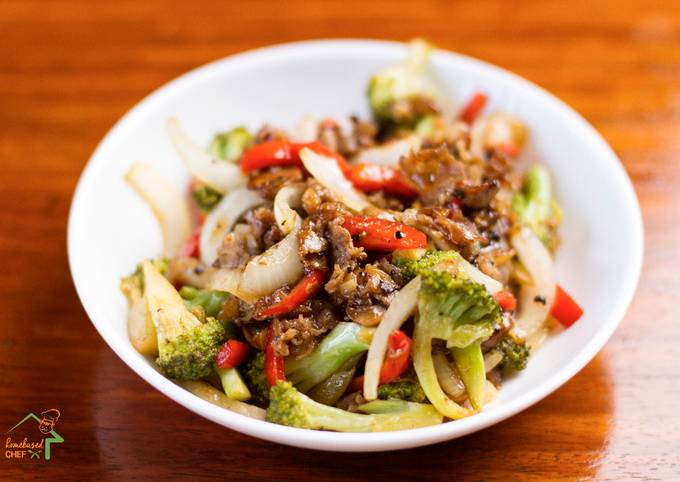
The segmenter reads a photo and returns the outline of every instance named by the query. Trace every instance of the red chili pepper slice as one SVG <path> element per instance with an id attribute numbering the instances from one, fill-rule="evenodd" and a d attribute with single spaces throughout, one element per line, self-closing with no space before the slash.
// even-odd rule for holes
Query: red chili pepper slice
<path id="1" fill-rule="evenodd" d="M 418 193 L 410 184 L 401 171 L 392 167 L 372 164 L 362 164 L 364 163 L 351 166 L 348 176 L 349 179 L 357 189 L 366 192 L 372 192 L 382 190 L 387 193 L 402 197 L 415 197 Z"/>
<path id="2" fill-rule="evenodd" d="M 382 384 L 388 383 L 400 376 L 408 369 L 411 352 L 412 340 L 405 333 L 400 330 L 395 330 L 390 335 L 388 339 L 388 351 L 381 367 L 379 383 Z"/>
<path id="3" fill-rule="evenodd" d="M 405 333 L 400 330 L 394 330 L 390 335 L 388 339 L 388 349 L 380 371 L 379 384 L 384 384 L 389 383 L 397 378 L 405 372 L 408 368 L 411 354 L 412 340 Z M 350 390 L 355 391 L 363 390 L 364 376 L 360 376 L 353 379 L 350 384 Z"/>
<path id="4" fill-rule="evenodd" d="M 475 92 L 475 93 L 461 111 L 459 115 L 459 118 L 466 123 L 471 124 L 476 118 L 487 103 L 487 97 L 484 93 L 480 92 Z"/>
<path id="5" fill-rule="evenodd" d="M 243 172 L 247 174 L 254 170 L 275 166 L 280 166 L 293 165 L 302 166 L 302 161 L 299 154 L 301 149 L 306 147 L 322 155 L 335 158 L 344 174 L 348 172 L 349 167 L 344 157 L 320 143 L 316 141 L 308 143 L 296 143 L 285 140 L 274 140 L 255 145 L 244 152 L 241 161 L 241 168 Z"/>
<path id="6" fill-rule="evenodd" d="M 199 244 L 200 246 L 200 238 L 202 226 L 198 226 L 190 235 L 180 249 L 178 253 L 178 257 L 199 257 L 200 253 Z"/>
<path id="7" fill-rule="evenodd" d="M 291 311 L 315 295 L 321 288 L 325 280 L 325 273 L 321 270 L 314 270 L 303 278 L 284 298 L 256 314 L 254 318 L 260 320 L 286 313 Z"/>
<path id="8" fill-rule="evenodd" d="M 353 238 L 355 245 L 363 247 L 370 251 L 393 251 L 397 249 L 412 249 L 425 248 L 427 244 L 427 238 L 425 234 L 418 230 L 409 226 L 399 223 L 383 219 L 365 216 L 351 216 L 344 219 L 343 227 L 349 231 Z"/>
<path id="9" fill-rule="evenodd" d="M 234 339 L 230 339 L 223 344 L 216 355 L 215 360 L 216 365 L 220 368 L 233 368 L 239 366 L 247 358 L 249 350 L 249 345 Z"/>
<path id="10" fill-rule="evenodd" d="M 284 358 L 280 356 L 275 355 L 272 345 L 272 330 L 271 326 L 268 330 L 264 361 L 264 367 L 265 375 L 270 386 L 274 386 L 279 381 L 285 381 L 286 379 L 285 373 Z"/>
<path id="11" fill-rule="evenodd" d="M 496 300 L 499 304 L 502 309 L 506 311 L 511 311 L 515 310 L 517 305 L 517 301 L 514 295 L 510 291 L 504 290 L 500 291 L 493 295 Z"/>
<path id="12" fill-rule="evenodd" d="M 583 310 L 573 299 L 567 292 L 563 290 L 561 286 L 557 285 L 556 284 L 555 297 L 550 314 L 556 319 L 565 327 L 569 327 L 575 323 L 583 314 Z"/>

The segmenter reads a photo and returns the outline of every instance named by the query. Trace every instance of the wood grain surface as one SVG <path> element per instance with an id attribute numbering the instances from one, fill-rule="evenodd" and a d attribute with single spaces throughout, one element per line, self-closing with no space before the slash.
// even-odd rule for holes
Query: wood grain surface
<path id="1" fill-rule="evenodd" d="M 166 2 L 162 1 L 68 2 L 1 0 L 0 5 L 0 265 L 4 277 L 0 287 L 0 428 L 5 431 L 28 412 L 54 407 L 62 411 L 57 430 L 67 441 L 56 448 L 50 462 L 30 463 L 0 458 L 0 478 L 118 479 L 219 478 L 226 480 L 298 480 L 385 479 L 508 480 L 525 479 L 680 480 L 680 317 L 677 307 L 680 291 L 680 2 L 623 1 L 579 1 L 561 2 L 478 0 L 473 2 L 415 1 Z M 117 358 L 92 327 L 75 294 L 66 262 L 65 233 L 69 204 L 76 181 L 94 147 L 115 121 L 149 92 L 187 70 L 223 56 L 268 44 L 323 37 L 370 37 L 402 40 L 425 35 L 442 47 L 490 61 L 530 79 L 568 102 L 599 130 L 620 156 L 636 187 L 645 220 L 645 264 L 637 295 L 624 321 L 604 350 L 578 375 L 550 397 L 508 421 L 466 438 L 419 449 L 381 454 L 334 454 L 295 449 L 260 441 L 220 427 L 175 404 L 141 380 Z"/>

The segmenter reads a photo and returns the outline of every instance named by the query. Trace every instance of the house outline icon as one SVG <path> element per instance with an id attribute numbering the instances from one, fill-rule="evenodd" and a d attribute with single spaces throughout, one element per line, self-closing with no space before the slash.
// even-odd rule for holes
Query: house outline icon
<path id="1" fill-rule="evenodd" d="M 45 444 L 45 460 L 50 460 L 51 456 L 51 447 L 50 447 L 52 443 L 61 443 L 65 441 L 56 431 L 52 430 L 50 432 L 51 438 L 44 438 Z M 8 431 L 6 433 L 8 434 L 21 425 L 30 419 L 34 419 L 40 425 L 40 418 L 31 412 L 29 412 L 24 418 Z"/>

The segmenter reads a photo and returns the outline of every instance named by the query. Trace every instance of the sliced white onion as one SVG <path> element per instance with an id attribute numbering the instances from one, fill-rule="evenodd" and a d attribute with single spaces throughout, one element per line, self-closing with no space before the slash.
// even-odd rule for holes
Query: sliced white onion
<path id="1" fill-rule="evenodd" d="M 441 387 L 446 394 L 456 401 L 460 401 L 465 398 L 466 390 L 464 383 L 447 358 L 444 352 L 439 351 L 432 354 L 433 363 L 437 378 Z"/>
<path id="2" fill-rule="evenodd" d="M 302 143 L 311 142 L 317 140 L 319 128 L 319 123 L 313 116 L 306 114 L 301 120 L 291 133 L 291 140 Z"/>
<path id="3" fill-rule="evenodd" d="M 250 260 L 244 269 L 235 269 L 231 270 L 223 269 L 217 270 L 209 284 L 210 288 L 228 292 L 249 303 L 253 303 L 258 299 L 273 292 L 284 285 L 297 281 L 303 274 L 303 267 L 298 252 L 298 233 L 301 227 L 301 219 L 297 216 L 294 229 L 282 240 L 260 255 Z"/>
<path id="4" fill-rule="evenodd" d="M 412 135 L 402 139 L 394 140 L 374 147 L 370 147 L 362 150 L 353 158 L 352 163 L 362 163 L 375 164 L 395 167 L 399 165 L 399 161 L 402 157 L 407 156 L 410 152 L 420 150 L 421 140 L 418 136 Z"/>
<path id="5" fill-rule="evenodd" d="M 152 210 L 159 223 L 162 232 L 164 248 L 162 253 L 167 257 L 174 257 L 190 234 L 191 230 L 190 214 L 188 206 L 184 199 L 171 183 L 152 167 L 143 163 L 135 162 L 125 174 L 125 179 L 132 188 L 142 197 Z"/>
<path id="6" fill-rule="evenodd" d="M 264 409 L 236 400 L 229 399 L 224 393 L 216 389 L 208 383 L 201 381 L 186 380 L 176 382 L 181 386 L 193 394 L 210 403 L 245 416 L 259 420 L 265 420 L 266 412 Z"/>
<path id="7" fill-rule="evenodd" d="M 210 267 L 216 259 L 224 238 L 232 229 L 237 220 L 247 211 L 265 202 L 263 198 L 255 192 L 244 188 L 240 188 L 231 192 L 223 198 L 213 209 L 206 218 L 201 232 L 200 241 L 200 253 L 202 262 Z"/>
<path id="8" fill-rule="evenodd" d="M 359 212 L 368 207 L 373 207 L 353 186 L 351 182 L 345 177 L 337 162 L 334 158 L 319 154 L 308 148 L 303 148 L 300 152 L 300 156 L 305 167 L 318 182 L 328 189 L 342 202 L 354 211 Z"/>
<path id="9" fill-rule="evenodd" d="M 511 243 L 516 252 L 519 259 L 532 277 L 533 284 L 521 286 L 519 300 L 519 310 L 516 317 L 515 330 L 520 337 L 529 337 L 542 327 L 549 314 L 554 299 L 555 285 L 553 270 L 553 264 L 550 254 L 537 236 L 528 228 L 524 227 L 511 238 Z"/>
<path id="10" fill-rule="evenodd" d="M 477 268 L 463 258 L 461 256 L 460 261 L 460 265 L 472 281 L 484 285 L 489 293 L 493 295 L 503 289 L 503 284 L 500 282 L 482 272 Z"/>
<path id="11" fill-rule="evenodd" d="M 285 186 L 278 191 L 274 200 L 274 213 L 277 224 L 284 234 L 288 234 L 294 227 L 298 214 L 293 208 L 297 208 L 301 206 L 301 201 L 305 188 L 305 184 L 298 183 Z"/>
<path id="12" fill-rule="evenodd" d="M 474 122 L 471 129 L 470 136 L 471 141 L 470 150 L 473 155 L 482 159 L 485 151 L 490 148 L 506 145 L 513 145 L 520 149 L 524 143 L 526 135 L 526 128 L 518 119 L 505 113 L 497 112 L 480 118 Z"/>
<path id="13" fill-rule="evenodd" d="M 485 372 L 487 373 L 494 369 L 503 359 L 503 354 L 498 350 L 492 350 L 487 353 L 484 356 Z"/>
<path id="14" fill-rule="evenodd" d="M 394 297 L 389 307 L 383 315 L 379 325 L 374 334 L 368 352 L 365 367 L 363 392 L 366 400 L 373 400 L 377 398 L 377 390 L 380 372 L 387 348 L 389 335 L 403 324 L 414 312 L 417 306 L 421 282 L 420 277 L 416 277 L 401 289 Z"/>
<path id="15" fill-rule="evenodd" d="M 177 119 L 172 118 L 167 121 L 167 131 L 174 146 L 180 157 L 193 177 L 222 193 L 226 193 L 247 183 L 247 178 L 242 172 L 238 165 L 227 162 L 214 158 L 206 151 L 197 145 L 181 128 Z"/>
<path id="16" fill-rule="evenodd" d="M 242 291 L 260 297 L 271 293 L 284 285 L 297 281 L 303 274 L 303 267 L 298 252 L 298 233 L 301 227 L 301 219 L 297 217 L 293 230 L 281 241 L 260 255 L 249 261 L 243 274 L 239 288 Z"/>

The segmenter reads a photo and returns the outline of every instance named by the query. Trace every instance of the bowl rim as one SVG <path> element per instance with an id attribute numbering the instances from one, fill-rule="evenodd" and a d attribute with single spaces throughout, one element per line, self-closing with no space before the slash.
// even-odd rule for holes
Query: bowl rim
<path id="1" fill-rule="evenodd" d="M 282 426 L 249 418 L 214 405 L 193 395 L 159 373 L 148 364 L 128 355 L 134 349 L 110 332 L 108 327 L 113 321 L 89 302 L 87 280 L 78 257 L 78 233 L 80 213 L 87 202 L 88 186 L 96 179 L 99 169 L 105 165 L 104 152 L 116 142 L 116 137 L 131 116 L 161 103 L 176 89 L 189 88 L 191 84 L 213 74 L 215 68 L 239 70 L 254 64 L 263 64 L 289 56 L 303 56 L 320 52 L 328 54 L 350 54 L 369 49 L 389 55 L 405 51 L 406 43 L 367 39 L 322 39 L 279 44 L 238 53 L 200 66 L 168 82 L 145 97 L 122 116 L 101 140 L 85 166 L 75 189 L 69 213 L 67 232 L 67 248 L 70 272 L 79 298 L 88 316 L 100 335 L 119 358 L 144 380 L 165 395 L 186 408 L 212 421 L 245 434 L 270 441 L 310 449 L 351 452 L 369 452 L 412 448 L 460 437 L 498 423 L 540 401 L 572 378 L 598 353 L 622 320 L 633 298 L 641 272 L 644 246 L 642 216 L 633 185 L 616 154 L 591 125 L 570 107 L 539 86 L 500 67 L 460 54 L 439 49 L 433 56 L 443 61 L 461 64 L 502 77 L 515 89 L 528 90 L 561 111 L 581 132 L 601 147 L 602 159 L 624 202 L 633 237 L 630 241 L 633 258 L 628 260 L 628 266 L 617 301 L 596 333 L 566 365 L 525 393 L 488 411 L 455 422 L 404 431 L 377 433 L 344 433 L 317 431 Z"/>

